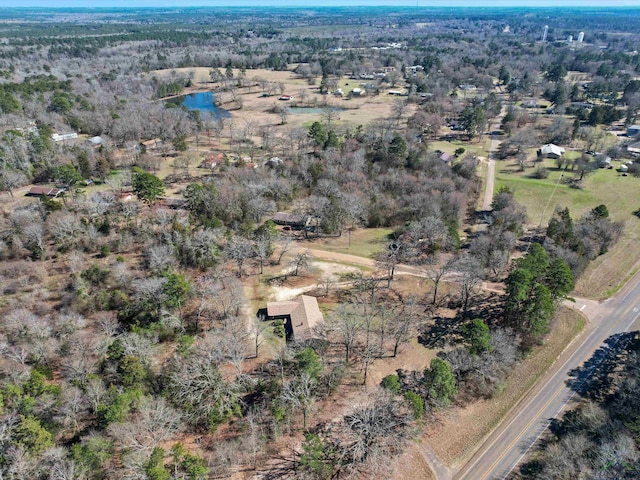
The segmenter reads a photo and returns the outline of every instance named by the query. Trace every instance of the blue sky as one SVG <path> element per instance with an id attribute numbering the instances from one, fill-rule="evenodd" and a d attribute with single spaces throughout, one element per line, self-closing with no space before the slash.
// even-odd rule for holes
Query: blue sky
<path id="1" fill-rule="evenodd" d="M 192 6 L 249 6 L 253 5 L 268 6 L 328 6 L 351 5 L 363 6 L 372 5 L 399 6 L 416 6 L 416 0 L 88 0 L 0 0 L 0 7 L 143 7 Z M 616 7 L 627 6 L 640 7 L 640 0 L 443 0 L 418 0 L 420 6 L 438 6 L 451 7 L 464 6 L 515 7 L 525 6 L 536 7 L 548 7 L 561 6 L 588 7 L 597 6 Z"/>

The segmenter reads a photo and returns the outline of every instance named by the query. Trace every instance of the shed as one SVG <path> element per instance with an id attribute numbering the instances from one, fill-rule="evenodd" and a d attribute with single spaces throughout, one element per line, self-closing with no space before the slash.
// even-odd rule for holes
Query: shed
<path id="1" fill-rule="evenodd" d="M 611 165 L 611 161 L 612 161 L 611 157 L 601 153 L 595 155 L 595 159 L 596 163 L 599 168 L 606 168 Z"/>
<path id="2" fill-rule="evenodd" d="M 266 161 L 266 165 L 267 165 L 272 168 L 275 168 L 283 164 L 284 163 L 282 159 L 278 157 L 272 157 Z"/>
<path id="3" fill-rule="evenodd" d="M 632 125 L 627 127 L 627 136 L 632 137 L 636 137 L 634 136 L 640 135 L 640 125 Z"/>
<path id="4" fill-rule="evenodd" d="M 25 196 L 40 196 L 44 195 L 51 198 L 56 198 L 62 194 L 66 190 L 62 188 L 47 187 L 41 186 L 32 186 Z"/>
<path id="5" fill-rule="evenodd" d="M 626 173 L 628 170 L 628 166 L 624 164 L 623 164 L 619 166 L 618 171 L 622 173 Z"/>
<path id="6" fill-rule="evenodd" d="M 313 329 L 323 321 L 323 315 L 319 308 L 316 297 L 302 295 L 296 299 L 291 301 L 271 302 L 267 303 L 266 314 L 266 320 L 283 320 L 286 334 L 287 340 L 299 342 L 311 339 L 314 335 Z"/>
<path id="7" fill-rule="evenodd" d="M 224 161 L 224 156 L 221 152 L 216 154 L 209 154 L 205 159 L 199 166 L 199 168 L 203 168 L 212 170 L 216 168 L 220 164 Z"/>
<path id="8" fill-rule="evenodd" d="M 78 138 L 78 134 L 76 133 L 67 133 L 61 134 L 55 133 L 51 135 L 52 140 L 56 142 L 74 140 Z"/>
<path id="9" fill-rule="evenodd" d="M 282 225 L 295 227 L 302 228 L 306 226 L 310 223 L 311 219 L 310 215 L 302 214 L 296 214 L 284 212 L 278 212 L 274 214 L 272 221 L 278 225 Z"/>
<path id="10" fill-rule="evenodd" d="M 96 148 L 102 145 L 103 144 L 103 140 L 101 136 L 95 136 L 87 139 L 87 143 L 95 148 Z"/>
<path id="11" fill-rule="evenodd" d="M 168 208 L 175 209 L 179 209 L 184 208 L 187 204 L 187 200 L 182 198 L 161 197 L 159 200 L 160 205 Z"/>
<path id="12" fill-rule="evenodd" d="M 153 139 L 142 142 L 141 143 L 142 146 L 147 150 L 155 149 L 159 149 L 162 145 L 162 140 L 158 138 Z"/>
<path id="13" fill-rule="evenodd" d="M 554 144 L 544 144 L 539 151 L 539 155 L 543 157 L 556 159 L 561 157 L 565 153 L 565 149 Z"/>
<path id="14" fill-rule="evenodd" d="M 640 142 L 636 142 L 627 146 L 627 151 L 633 154 L 640 154 Z"/>
<path id="15" fill-rule="evenodd" d="M 442 152 L 442 153 L 439 157 L 439 159 L 446 163 L 450 163 L 452 158 L 451 155 L 446 152 Z"/>

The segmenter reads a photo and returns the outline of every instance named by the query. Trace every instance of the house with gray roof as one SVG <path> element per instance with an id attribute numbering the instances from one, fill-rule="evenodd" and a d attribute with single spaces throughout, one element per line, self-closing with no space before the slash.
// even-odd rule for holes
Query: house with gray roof
<path id="1" fill-rule="evenodd" d="M 561 157 L 565 152 L 565 148 L 561 147 L 554 144 L 544 144 L 538 152 L 539 156 L 556 159 Z"/>

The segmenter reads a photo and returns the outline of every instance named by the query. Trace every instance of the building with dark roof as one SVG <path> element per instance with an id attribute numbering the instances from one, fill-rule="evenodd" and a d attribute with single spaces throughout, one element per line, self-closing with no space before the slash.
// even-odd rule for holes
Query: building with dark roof
<path id="1" fill-rule="evenodd" d="M 274 214 L 272 219 L 275 224 L 280 225 L 302 228 L 310 224 L 311 218 L 309 215 L 303 214 L 296 214 L 284 212 L 278 212 Z"/>
<path id="2" fill-rule="evenodd" d="M 64 193 L 65 189 L 61 188 L 50 187 L 40 186 L 32 186 L 25 196 L 38 196 L 44 195 L 52 198 L 56 198 Z"/>

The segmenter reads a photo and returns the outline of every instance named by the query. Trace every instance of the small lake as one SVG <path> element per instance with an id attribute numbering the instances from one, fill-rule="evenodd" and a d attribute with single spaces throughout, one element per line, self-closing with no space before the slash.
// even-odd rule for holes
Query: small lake
<path id="1" fill-rule="evenodd" d="M 226 118 L 230 117 L 230 114 L 227 110 L 217 107 L 214 102 L 214 94 L 211 92 L 201 92 L 192 94 L 185 95 L 181 105 L 185 107 L 189 110 L 197 110 L 203 112 L 211 112 L 216 119 L 221 117 Z"/>

